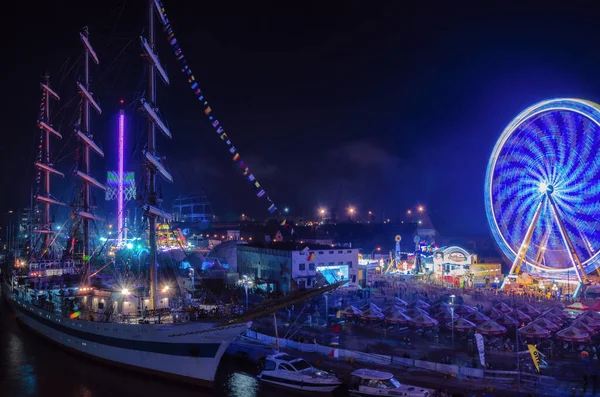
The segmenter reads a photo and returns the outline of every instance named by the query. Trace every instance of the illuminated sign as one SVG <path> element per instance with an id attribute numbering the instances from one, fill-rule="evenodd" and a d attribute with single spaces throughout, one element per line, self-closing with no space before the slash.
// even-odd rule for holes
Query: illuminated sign
<path id="1" fill-rule="evenodd" d="M 467 259 L 465 255 L 462 252 L 458 251 L 453 251 L 455 252 L 451 252 L 447 257 L 450 261 L 457 262 L 465 262 Z"/>

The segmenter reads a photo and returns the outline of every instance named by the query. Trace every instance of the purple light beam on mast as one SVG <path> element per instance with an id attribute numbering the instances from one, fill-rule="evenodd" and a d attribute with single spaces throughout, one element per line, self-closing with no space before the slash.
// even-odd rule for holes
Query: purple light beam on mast
<path id="1" fill-rule="evenodd" d="M 119 131 L 118 142 L 119 147 L 118 150 L 118 177 L 117 200 L 118 203 L 117 214 L 118 247 L 122 247 L 123 243 L 123 225 L 124 203 L 124 109 L 121 109 L 119 114 L 118 127 Z M 121 100 L 121 105 L 123 104 L 123 100 Z"/>

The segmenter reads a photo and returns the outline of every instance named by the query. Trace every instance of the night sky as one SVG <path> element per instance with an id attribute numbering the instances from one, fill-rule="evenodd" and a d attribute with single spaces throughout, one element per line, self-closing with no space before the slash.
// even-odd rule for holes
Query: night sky
<path id="1" fill-rule="evenodd" d="M 483 200 L 483 182 L 489 155 L 503 128 L 524 108 L 543 99 L 568 95 L 600 102 L 598 5 L 587 2 L 460 2 L 363 2 L 353 1 L 249 2 L 164 0 L 179 41 L 202 88 L 236 147 L 275 203 L 307 218 L 315 215 L 318 207 L 355 206 L 360 214 L 372 210 L 378 218 L 401 218 L 409 207 L 424 203 L 435 225 L 446 235 L 488 233 Z M 102 60 L 100 66 L 92 69 L 92 88 L 105 113 L 93 118 L 93 131 L 108 155 L 106 161 L 94 161 L 95 175 L 103 181 L 106 169 L 116 169 L 116 117 L 120 97 L 127 103 L 129 168 L 141 176 L 141 158 L 145 137 L 143 118 L 133 102 L 141 95 L 145 81 L 144 63 L 140 58 L 139 36 L 148 18 L 144 1 L 106 1 L 9 2 L 4 7 L 6 33 L 2 62 L 2 192 L 0 202 L 2 212 L 28 205 L 38 134 L 39 78 L 48 70 L 53 76 L 52 86 L 63 96 L 55 119 L 66 139 L 56 144 L 57 167 L 70 175 L 75 154 L 71 123 L 77 118 L 75 81 L 81 71 L 79 29 L 89 24 L 91 41 Z M 159 84 L 158 103 L 174 135 L 172 143 L 159 136 L 158 145 L 177 183 L 161 185 L 166 207 L 176 195 L 204 190 L 218 215 L 247 213 L 260 219 L 268 215 L 266 201 L 260 199 L 232 162 L 230 153 L 205 119 L 173 57 L 163 32 L 157 31 L 158 50 L 172 80 L 170 88 Z M 65 183 L 57 183 L 56 196 L 69 202 L 73 194 L 72 177 Z M 98 204 L 103 209 L 103 195 L 96 192 Z"/>

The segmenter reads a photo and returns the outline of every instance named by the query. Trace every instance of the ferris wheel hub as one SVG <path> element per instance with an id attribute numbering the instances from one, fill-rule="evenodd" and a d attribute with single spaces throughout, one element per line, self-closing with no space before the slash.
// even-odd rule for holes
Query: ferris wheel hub
<path id="1" fill-rule="evenodd" d="M 539 185 L 539 191 L 542 193 L 552 194 L 554 191 L 554 186 L 545 182 L 541 182 Z"/>

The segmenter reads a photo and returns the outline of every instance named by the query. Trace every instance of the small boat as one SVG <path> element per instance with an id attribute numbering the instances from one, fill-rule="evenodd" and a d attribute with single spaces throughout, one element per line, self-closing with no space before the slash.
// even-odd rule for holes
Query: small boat
<path id="1" fill-rule="evenodd" d="M 268 383 L 304 391 L 323 392 L 331 392 L 339 386 L 342 382 L 334 374 L 321 370 L 315 368 L 304 359 L 291 356 L 285 353 L 277 353 L 272 355 L 267 356 L 260 374 L 257 376 L 260 380 Z"/>
<path id="2" fill-rule="evenodd" d="M 391 373 L 374 370 L 364 369 L 360 369 L 352 372 L 349 385 L 349 394 L 352 396 L 392 396 L 425 397 L 430 396 L 430 390 L 425 388 L 402 384 Z"/>

